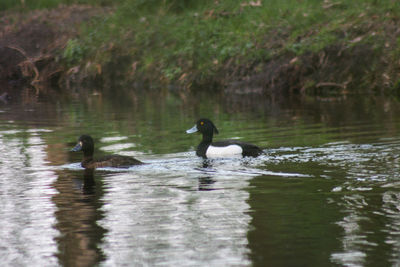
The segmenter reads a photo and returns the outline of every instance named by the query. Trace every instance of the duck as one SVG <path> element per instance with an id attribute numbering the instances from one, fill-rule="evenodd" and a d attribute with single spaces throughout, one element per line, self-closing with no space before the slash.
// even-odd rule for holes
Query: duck
<path id="1" fill-rule="evenodd" d="M 75 147 L 70 150 L 73 152 L 83 151 L 84 156 L 82 161 L 81 166 L 86 169 L 93 169 L 103 167 L 111 167 L 126 168 L 137 165 L 142 165 L 144 163 L 132 157 L 125 156 L 119 155 L 110 155 L 103 157 L 99 159 L 93 159 L 94 149 L 94 142 L 92 137 L 88 135 L 81 135 L 78 140 L 78 142 Z"/>
<path id="2" fill-rule="evenodd" d="M 256 157 L 264 153 L 262 149 L 255 145 L 236 140 L 228 140 L 213 142 L 213 135 L 219 133 L 219 131 L 211 120 L 204 118 L 198 120 L 194 126 L 186 131 L 186 133 L 191 134 L 191 133 L 200 132 L 203 136 L 201 141 L 196 150 L 196 155 L 200 157 L 206 158 L 225 157 L 237 156 L 248 157 Z"/>

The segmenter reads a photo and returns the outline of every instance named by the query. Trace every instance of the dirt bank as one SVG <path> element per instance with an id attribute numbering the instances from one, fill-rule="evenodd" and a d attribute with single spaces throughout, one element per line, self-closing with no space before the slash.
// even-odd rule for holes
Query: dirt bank
<path id="1" fill-rule="evenodd" d="M 60 62 L 59 58 L 67 42 L 78 35 L 79 27 L 83 22 L 87 21 L 94 16 L 100 16 L 110 11 L 109 10 L 79 5 L 73 5 L 71 6 L 60 6 L 57 8 L 49 10 L 37 10 L 26 12 L 13 12 L 0 14 L 0 93 L 7 90 L 11 95 L 20 88 L 31 87 L 38 92 L 45 89 L 50 85 L 57 85 L 60 77 L 66 70 Z"/>

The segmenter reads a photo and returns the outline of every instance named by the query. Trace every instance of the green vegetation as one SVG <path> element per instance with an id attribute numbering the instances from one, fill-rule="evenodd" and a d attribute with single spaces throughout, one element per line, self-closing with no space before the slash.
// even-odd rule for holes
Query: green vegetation
<path id="1" fill-rule="evenodd" d="M 48 7 L 63 4 L 81 3 L 101 5 L 112 4 L 114 8 L 107 16 L 100 16 L 83 27 L 80 35 L 68 43 L 62 56 L 67 67 L 82 66 L 82 73 L 91 73 L 106 79 L 126 80 L 177 85 L 181 88 L 212 88 L 260 75 L 270 80 L 262 84 L 263 88 L 276 86 L 276 81 L 280 79 L 280 90 L 284 87 L 289 91 L 304 92 L 334 88 L 346 91 L 348 87 L 385 87 L 397 92 L 400 75 L 398 71 L 400 55 L 398 32 L 400 25 L 400 1 L 390 0 L 356 0 L 352 1 L 332 0 L 201 0 L 100 0 L 67 0 L 15 1 L 5 0 L 0 8 L 20 6 L 24 3 L 31 8 Z M 96 66 L 97 71 L 84 71 L 85 66 L 92 68 Z M 119 77 L 115 76 L 116 66 Z"/>
<path id="2" fill-rule="evenodd" d="M 125 0 L 111 17 L 98 20 L 86 29 L 81 45 L 88 48 L 86 56 L 89 60 L 105 65 L 116 59 L 115 55 L 123 56 L 127 76 L 133 79 L 154 80 L 157 76 L 161 82 L 178 83 L 188 86 L 210 84 L 217 75 L 226 76 L 230 74 L 237 75 L 260 71 L 262 64 L 269 60 L 283 55 L 300 56 L 310 52 L 317 53 L 332 45 L 339 45 L 345 48 L 366 44 L 376 50 L 384 49 L 386 35 L 395 33 L 386 33 L 383 22 L 396 19 L 400 9 L 400 2 L 391 0 L 366 0 L 344 1 L 298 0 L 239 1 L 231 0 L 222 1 L 206 0 L 202 1 L 188 0 Z M 314 83 L 307 80 L 308 85 Z"/>
<path id="3" fill-rule="evenodd" d="M 72 65 L 74 64 L 78 64 L 83 58 L 83 56 L 85 52 L 85 47 L 82 47 L 77 39 L 72 39 L 68 41 L 66 46 L 64 50 L 63 57 L 67 63 L 68 64 Z"/>

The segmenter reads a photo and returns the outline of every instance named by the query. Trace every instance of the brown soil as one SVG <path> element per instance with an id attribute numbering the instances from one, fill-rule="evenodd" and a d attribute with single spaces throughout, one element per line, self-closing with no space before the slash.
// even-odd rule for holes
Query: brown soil
<path id="1" fill-rule="evenodd" d="M 79 26 L 83 22 L 87 21 L 94 16 L 105 14 L 108 10 L 96 8 L 89 6 L 74 5 L 70 6 L 60 6 L 57 8 L 49 10 L 36 10 L 28 12 L 17 12 L 0 14 L 0 95 L 3 91 L 7 91 L 12 94 L 20 88 L 31 86 L 38 92 L 50 84 L 55 85 L 64 71 L 63 66 L 59 64 L 57 58 L 69 39 L 75 37 L 78 33 Z"/>

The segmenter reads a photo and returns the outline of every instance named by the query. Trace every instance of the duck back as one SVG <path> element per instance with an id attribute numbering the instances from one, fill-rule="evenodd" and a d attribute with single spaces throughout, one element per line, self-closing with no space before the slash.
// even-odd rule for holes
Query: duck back
<path id="1" fill-rule="evenodd" d="M 236 152 L 242 154 L 242 156 L 247 157 L 245 156 L 252 157 L 256 157 L 262 154 L 263 154 L 263 152 L 258 146 L 248 143 L 240 141 L 234 140 L 226 140 L 222 141 L 213 142 L 210 146 L 217 147 L 224 147 L 231 148 L 233 152 L 234 151 L 238 151 Z M 240 149 L 242 150 L 239 152 L 239 148 Z"/>
<path id="2" fill-rule="evenodd" d="M 143 164 L 142 162 L 134 158 L 126 156 L 116 155 L 111 155 L 103 157 L 100 159 L 94 159 L 86 161 L 82 161 L 82 167 L 87 168 L 95 168 L 110 167 L 127 168 L 135 165 L 139 165 Z"/>

